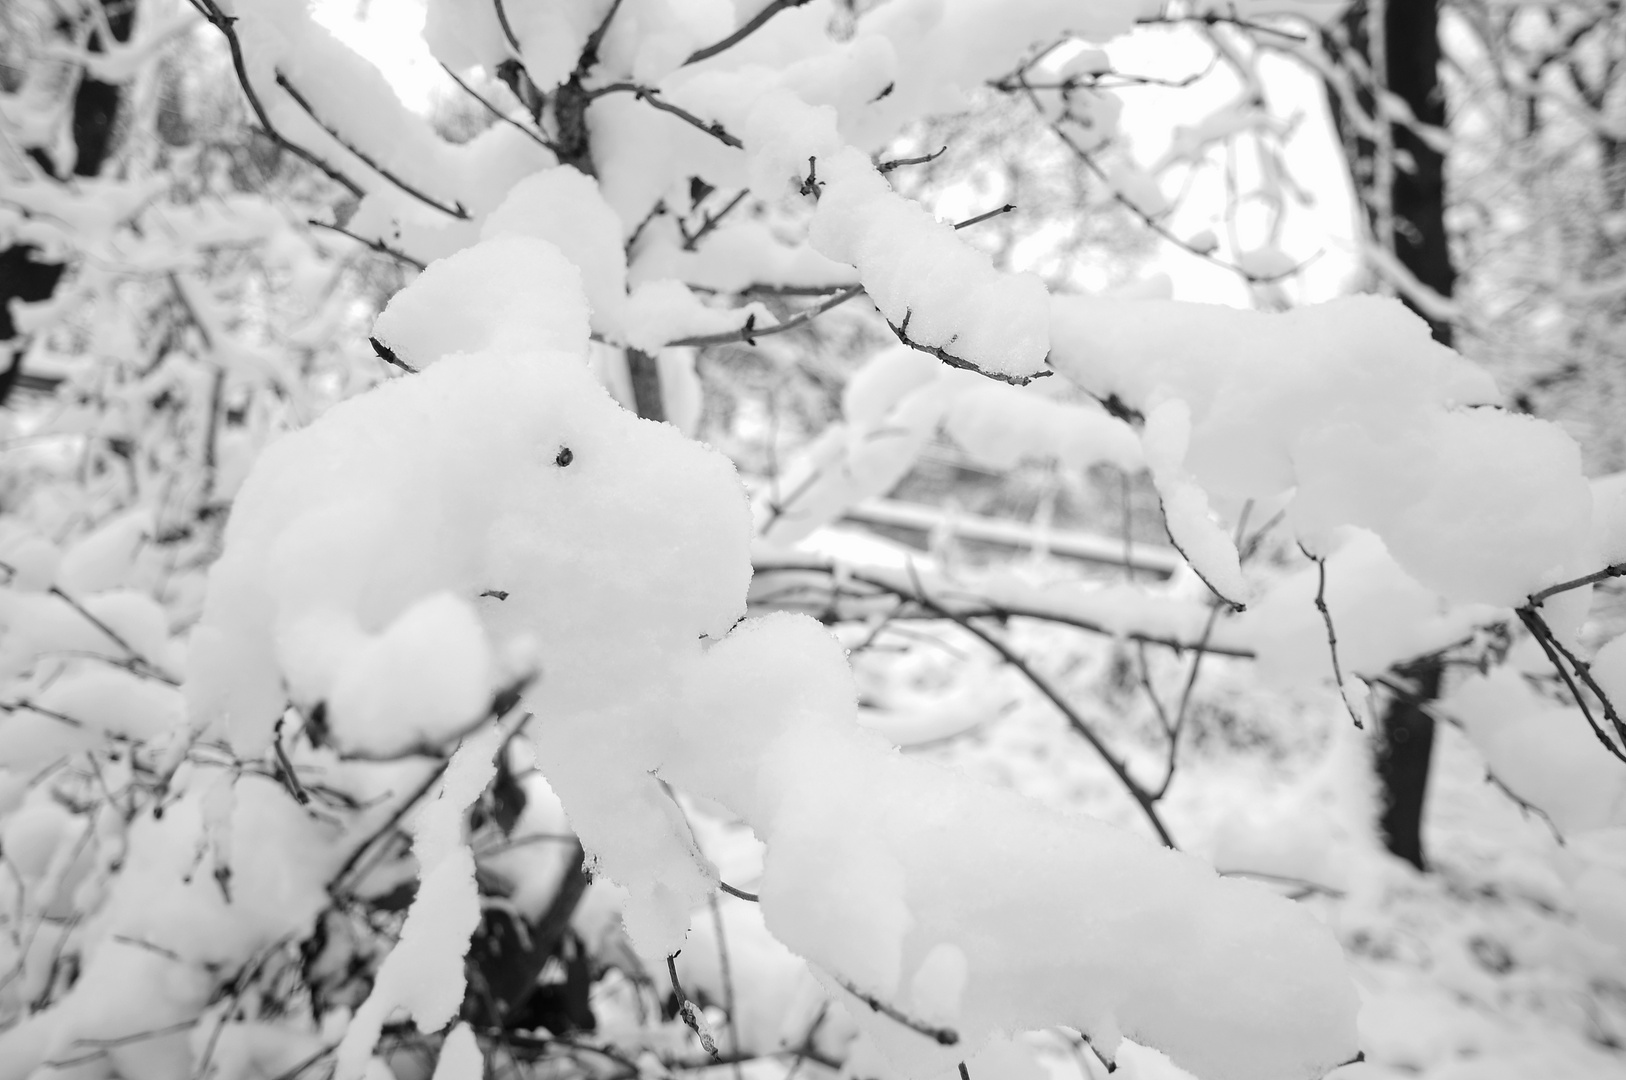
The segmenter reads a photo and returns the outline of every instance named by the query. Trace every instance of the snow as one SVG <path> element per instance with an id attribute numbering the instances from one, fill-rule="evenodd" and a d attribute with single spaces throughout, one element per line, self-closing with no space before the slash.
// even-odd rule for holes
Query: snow
<path id="1" fill-rule="evenodd" d="M 1146 461 L 1161 494 L 1165 523 L 1171 540 L 1194 569 L 1219 597 L 1235 607 L 1244 606 L 1250 590 L 1243 578 L 1236 544 L 1213 516 L 1207 494 L 1185 469 L 1192 435 L 1190 410 L 1183 400 L 1177 399 L 1166 401 L 1147 416 L 1141 439 Z"/>
<path id="2" fill-rule="evenodd" d="M 811 620 L 785 614 L 747 623 L 710 651 L 698 706 L 684 724 L 691 744 L 728 734 L 730 749 L 674 763 L 671 775 L 687 789 L 731 806 L 768 846 L 760 896 L 769 928 L 788 945 L 863 990 L 910 1012 L 906 989 L 931 949 L 947 944 L 963 952 L 972 974 L 957 1030 L 974 1047 L 993 1030 L 1017 1030 L 1063 1022 L 1138 1034 L 1214 1077 L 1311 1073 L 1352 1055 L 1351 992 L 1317 923 L 1299 910 L 1267 903 L 1262 890 L 1216 879 L 1202 865 L 1094 821 L 1062 815 L 896 754 L 879 739 L 848 726 L 854 703 L 840 652 Z M 856 1017 L 906 1073 L 917 1075 L 953 1064 L 964 1051 L 945 1050 L 852 1004 Z M 1236 979 L 1255 989 L 1218 1007 L 1210 994 L 1185 995 L 1211 978 Z M 1275 1053 L 1244 1032 L 1277 1023 L 1298 1029 Z M 762 687 L 732 711 L 757 720 L 743 729 L 726 703 L 742 684 Z M 837 899 L 855 888 L 865 897 L 863 914 Z M 1129 896 L 1167 898 L 1149 906 Z"/>
<path id="3" fill-rule="evenodd" d="M 756 510 L 759 534 L 771 544 L 796 544 L 864 499 L 887 493 L 905 476 L 938 430 L 950 436 L 972 461 L 1006 471 L 1024 461 L 1052 461 L 1080 471 L 1100 462 L 1131 470 L 1141 464 L 1141 452 L 1132 429 L 1096 406 L 1052 400 L 1033 389 L 996 384 L 974 373 L 945 368 L 930 356 L 902 345 L 880 350 L 853 373 L 842 392 L 843 423 L 833 424 L 789 461 L 773 483 L 758 491 Z"/>
<path id="4" fill-rule="evenodd" d="M 438 1031 L 456 1017 L 466 986 L 464 958 L 481 916 L 481 901 L 476 883 L 474 857 L 463 837 L 465 811 L 483 792 L 495 772 L 494 755 L 501 750 L 506 733 L 499 727 L 488 727 L 466 740 L 451 757 L 433 800 L 420 810 L 413 823 L 413 852 L 419 866 L 419 884 L 398 941 L 380 967 L 369 996 L 356 1011 L 336 1052 L 334 1080 L 360 1080 L 384 1025 L 398 1010 L 408 1013 L 420 1031 Z M 452 1041 L 469 1039 L 466 1029 L 447 1038 L 454 1048 L 453 1068 L 467 1069 L 468 1048 Z"/>
<path id="5" fill-rule="evenodd" d="M 153 528 L 150 510 L 139 508 L 112 517 L 73 543 L 64 551 L 57 572 L 57 580 L 63 588 L 72 593 L 103 592 L 125 584 L 136 554 L 151 535 Z"/>
<path id="6" fill-rule="evenodd" d="M 501 204 L 486 219 L 481 228 L 482 240 L 504 235 L 529 236 L 552 243 L 581 274 L 582 285 L 592 313 L 592 328 L 601 334 L 619 337 L 627 284 L 627 266 L 623 246 L 624 224 L 599 192 L 598 184 L 572 167 L 557 167 L 532 174 L 515 185 Z"/>
<path id="7" fill-rule="evenodd" d="M 1483 675 L 1472 675 L 1443 699 L 1440 708 L 1461 721 L 1493 774 L 1522 798 L 1540 808 L 1564 834 L 1626 823 L 1626 771 L 1601 748 L 1577 710 L 1538 693 L 1521 673 L 1504 666 Z"/>
<path id="8" fill-rule="evenodd" d="M 1495 621 L 1499 610 L 1486 605 L 1453 605 L 1406 574 L 1374 533 L 1354 530 L 1325 560 L 1325 600 L 1336 632 L 1341 665 L 1345 673 L 1378 675 L 1407 660 L 1442 649 L 1470 635 L 1475 627 Z M 1325 624 L 1314 603 L 1322 577 L 1313 563 L 1279 579 L 1238 622 L 1238 633 L 1256 649 L 1262 676 L 1288 684 L 1303 684 L 1334 677 Z"/>
<path id="9" fill-rule="evenodd" d="M 388 639 L 417 603 L 476 606 L 491 641 L 530 640 L 542 675 L 525 697 L 535 757 L 601 874 L 628 888 L 627 929 L 645 950 L 672 952 L 717 879 L 682 814 L 652 774 L 735 812 L 768 847 L 760 892 L 767 929 L 834 979 L 907 1009 L 949 1009 L 932 972 L 963 962 L 969 974 L 956 1026 L 971 1049 L 997 1032 L 1075 1022 L 1111 1043 L 1119 1032 L 1148 1041 L 1215 1078 L 1313 1075 L 1353 1055 L 1353 999 L 1336 945 L 1314 918 L 1259 888 L 1218 879 L 1202 864 L 1090 819 L 1072 817 L 905 758 L 858 725 L 853 681 L 837 642 L 809 618 L 782 615 L 735 625 L 750 571 L 745 495 L 725 458 L 615 407 L 574 354 L 468 354 L 350 401 L 269 449 L 244 485 L 210 589 L 188 689 L 195 725 L 219 728 L 244 752 L 265 746 L 274 716 L 264 696 L 285 677 L 267 628 L 337 617 Z M 405 984 L 455 989 L 454 947 L 471 929 L 472 861 L 428 811 L 416 831 L 424 877 L 403 937 L 341 1053 L 341 1075 L 354 1075 L 391 1009 L 405 1004 L 430 1027 L 451 1018 L 450 996 L 412 997 Z M 859 1021 L 908 1074 L 934 1073 L 960 1057 L 860 1007 Z M 465 759 L 489 771 L 492 750 L 454 759 L 439 806 L 463 807 L 489 776 L 454 798 Z M 434 293 L 413 287 L 391 309 L 407 326 L 431 316 Z M 446 332 L 441 349 L 500 338 L 503 329 L 461 322 Z M 478 261 L 448 259 L 444 287 L 456 291 L 480 279 Z M 397 739 L 401 725 L 381 711 L 365 726 Z"/>
<path id="10" fill-rule="evenodd" d="M 1057 297 L 1052 308 L 1053 365 L 1088 391 L 1148 412 L 1178 400 L 1190 411 L 1189 444 L 1153 470 L 1166 500 L 1183 506 L 1181 528 L 1201 534 L 1201 492 L 1233 499 L 1264 499 L 1293 491 L 1288 520 L 1304 545 L 1320 550 L 1332 529 L 1353 524 L 1377 532 L 1406 573 L 1453 601 L 1511 605 L 1586 563 L 1591 501 L 1574 441 L 1552 424 L 1482 406 L 1495 401 L 1495 387 L 1484 373 L 1430 339 L 1426 324 L 1392 300 L 1357 296 L 1275 315 L 1169 302 Z"/>
<path id="11" fill-rule="evenodd" d="M 335 740 L 348 751 L 386 759 L 418 747 L 435 747 L 481 719 L 495 689 L 497 666 L 473 603 L 443 590 L 413 603 L 377 636 L 357 645 L 338 671 L 327 696 L 329 720 Z"/>
<path id="12" fill-rule="evenodd" d="M 431 264 L 378 317 L 375 334 L 418 373 L 398 373 L 270 446 L 242 483 L 195 627 L 196 572 L 150 543 L 160 518 L 105 491 L 0 551 L 19 571 L 0 591 L 0 664 L 10 687 L 0 730 L 0 841 L 38 940 L 3 939 L 0 1077 L 43 1075 L 78 1047 L 173 1024 L 192 1028 L 120 1044 L 79 1071 L 145 1080 L 192 1074 L 207 1044 L 223 1080 L 282 1074 L 349 1024 L 336 1075 L 386 1075 L 373 1053 L 381 1028 L 403 1011 L 425 1032 L 455 1021 L 482 893 L 466 823 L 501 754 L 530 769 L 517 837 L 578 833 L 603 898 L 616 885 L 632 941 L 656 959 L 683 945 L 683 978 L 714 1002 L 728 995 L 719 955 L 729 935 L 741 1004 L 718 1031 L 763 1051 L 806 1031 L 805 999 L 829 992 L 864 1033 L 850 1070 L 885 1077 L 1036 1077 L 1046 1065 L 1022 1033 L 1067 1024 L 1130 1077 L 1293 1078 L 1327 1073 L 1363 1044 L 1384 1063 L 1340 1074 L 1592 1071 L 1596 1057 L 1497 1031 L 1497 975 L 1468 961 L 1470 926 L 1435 933 L 1437 990 L 1376 974 L 1362 934 L 1429 889 L 1491 901 L 1460 864 L 1423 879 L 1371 868 L 1370 839 L 1310 793 L 1274 805 L 1277 830 L 1215 812 L 1207 851 L 1325 883 L 1349 855 L 1341 906 L 1297 905 L 1121 829 L 898 751 L 1030 710 L 989 655 L 953 663 L 979 689 L 942 708 L 926 693 L 864 694 L 838 639 L 806 616 L 744 619 L 753 555 L 796 540 L 896 482 L 939 434 L 979 465 L 1149 468 L 1172 536 L 1213 590 L 1251 610 L 1211 639 L 1292 684 L 1335 674 L 1314 596 L 1322 572 L 1243 572 L 1227 515 L 1246 500 L 1287 507 L 1287 529 L 1323 564 L 1351 710 L 1365 709 L 1368 676 L 1460 638 L 1543 586 L 1594 569 L 1622 547 L 1618 492 L 1582 480 L 1576 447 L 1556 427 L 1496 410 L 1496 389 L 1392 301 L 1348 300 L 1271 317 L 1119 296 L 1052 298 L 1038 277 L 1006 271 L 890 186 L 869 158 L 901 124 L 948 107 L 1065 29 L 1095 40 L 1125 31 L 1144 4 L 899 0 L 854 16 L 850 41 L 831 40 L 827 2 L 784 13 L 737 51 L 686 69 L 683 60 L 752 13 L 727 1 L 625 0 L 608 30 L 596 79 L 634 79 L 744 142 L 733 148 L 630 93 L 605 95 L 587 113 L 598 179 L 563 167 L 509 124 L 452 147 L 292 0 L 271 0 L 239 14 L 251 78 L 280 128 L 339 164 L 367 189 L 347 226 Z M 1573 841 L 1561 854 L 1528 844 L 1494 878 L 1539 908 L 1553 948 L 1510 935 L 1515 959 L 1622 943 L 1624 780 L 1523 641 L 1507 667 L 1465 676 L 1436 707 L 1461 722 L 1490 772 Z M 768 308 L 707 300 L 757 284 L 849 286 L 857 282 L 908 343 L 881 353 L 848 383 L 842 414 L 752 506 L 726 457 L 687 438 L 702 410 L 694 353 L 670 341 L 771 325 Z M 415 857 L 366 871 L 358 895 L 419 878 L 403 931 L 361 1009 L 296 1023 L 231 1015 L 221 987 L 255 958 L 308 938 L 356 844 L 443 763 L 440 789 L 409 819 Z M 1003 604 L 1116 634 L 1194 640 L 1213 609 L 1192 585 L 1058 585 L 1034 571 L 958 576 L 898 559 L 864 574 L 958 612 Z M 171 277 L 260 426 L 224 439 L 220 496 L 270 421 L 261 385 L 291 389 L 295 367 L 230 323 L 231 305 L 192 252 Z M 21 183 L 15 203 L 63 224 L 17 229 L 59 251 L 82 232 L 109 235 L 162 193 L 141 181 L 67 189 Z M 564 81 L 610 0 L 510 6 L 519 52 L 544 92 Z M 489 3 L 430 0 L 430 45 L 453 67 L 491 66 L 513 52 Z M 668 216 L 627 237 L 691 177 L 750 201 L 690 252 Z M 673 425 L 639 421 L 602 389 L 623 343 L 655 354 Z M 518 912 L 542 911 L 577 849 L 559 844 L 554 858 L 483 857 Z M 266 237 L 280 218 L 178 213 L 174 230 L 196 245 Z M 445 1035 L 435 1076 L 460 1080 L 484 1070 L 479 1040 L 461 1023 Z M 1200 703 L 1192 741 L 1289 721 Z M 335 280 L 329 260 L 282 252 L 273 270 L 310 298 Z M 1055 368 L 1127 421 L 1049 381 L 1019 389 L 946 367 L 936 354 L 1018 382 Z M 267 770 L 273 738 L 323 797 L 304 807 Z M 1584 590 L 1550 604 L 1564 641 L 1590 641 Z M 274 78 L 279 68 L 375 167 L 324 134 Z M 1120 172 L 1125 197 L 1151 214 L 1166 207 L 1153 172 Z M 162 815 L 80 800 L 92 782 L 152 798 Z M 1626 637 L 1597 652 L 1598 680 L 1626 692 Z M 96 330 L 93 352 L 132 352 L 142 341 L 121 322 Z M 1119 102 L 1081 90 L 1074 111 L 1110 131 Z M 1054 71 L 1106 71 L 1105 54 L 1079 46 Z M 1227 105 L 1187 142 L 1255 121 Z M 40 1010 L 60 952 L 81 974 Z M 1239 253 L 1244 268 L 1274 273 L 1285 256 L 1269 246 Z M 525 685 L 503 727 L 487 718 L 499 689 Z M 718 880 L 747 881 L 761 905 L 716 898 Z M 66 312 L 67 293 L 23 315 L 40 326 Z M 717 849 L 719 827 L 749 838 L 749 857 Z M 1073 681 L 1075 651 L 1037 652 Z M 1361 966 L 1361 1006 L 1335 931 Z M 1135 771 L 1147 756 L 1113 712 Z M 288 340 L 315 349 L 326 331 L 303 325 Z M 328 390 L 287 405 L 303 418 Z"/>
<path id="13" fill-rule="evenodd" d="M 180 723 L 184 715 L 184 703 L 178 689 L 120 668 L 108 666 L 87 666 L 64 676 L 41 691 L 35 699 L 40 708 L 70 718 L 93 734 L 102 733 L 123 739 L 143 742 L 162 736 Z"/>
<path id="14" fill-rule="evenodd" d="M 499 235 L 436 262 L 391 300 L 375 322 L 374 333 L 412 367 L 422 369 L 452 353 L 497 349 L 580 350 L 588 337 L 589 310 L 583 295 L 582 272 L 569 255 L 545 239 L 522 233 L 515 235 Z M 498 221 L 512 223 L 523 211 L 511 207 Z"/>
<path id="15" fill-rule="evenodd" d="M 459 1023 L 449 1032 L 441 1049 L 432 1080 L 480 1080 L 484 1074 L 484 1058 L 472 1031 L 467 1023 Z"/>
<path id="16" fill-rule="evenodd" d="M 1035 275 L 1000 273 L 986 255 L 961 241 L 951 226 L 934 220 L 925 209 L 898 196 L 863 155 L 847 148 L 820 160 L 819 176 L 824 183 L 809 238 L 820 253 L 855 267 L 868 295 L 894 328 L 922 346 L 943 349 L 989 372 L 1020 377 L 1037 373 L 1049 348 L 1046 288 Z"/>

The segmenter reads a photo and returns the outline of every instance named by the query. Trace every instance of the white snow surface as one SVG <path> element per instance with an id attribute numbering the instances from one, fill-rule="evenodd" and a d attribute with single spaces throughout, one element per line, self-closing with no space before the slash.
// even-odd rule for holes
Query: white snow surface
<path id="1" fill-rule="evenodd" d="M 1401 567 L 1417 581 L 1453 601 L 1516 605 L 1537 588 L 1590 568 L 1591 498 L 1575 443 L 1555 425 L 1485 407 L 1498 399 L 1489 375 L 1431 339 L 1425 323 L 1391 299 L 1356 296 L 1275 315 L 1170 301 L 1059 297 L 1052 299 L 1052 364 L 1100 399 L 1115 399 L 1146 414 L 1150 430 L 1154 413 L 1177 401 L 1189 416 L 1189 439 L 1181 453 L 1173 442 L 1153 468 L 1166 502 L 1180 509 L 1169 521 L 1179 543 L 1215 552 L 1204 573 L 1225 573 L 1219 537 L 1203 540 L 1205 508 L 1187 479 L 1203 492 L 1232 499 L 1264 499 L 1292 492 L 1288 520 L 1303 545 L 1315 552 L 1330 544 L 1330 530 L 1353 524 L 1377 533 Z"/>
<path id="2" fill-rule="evenodd" d="M 1126 1034 L 1217 1080 L 1315 1076 L 1354 1055 L 1354 998 L 1336 942 L 1310 914 L 1256 886 L 1219 879 L 1198 859 L 1158 849 L 1118 828 L 1063 813 L 904 757 L 857 723 L 856 691 L 840 646 L 813 619 L 782 614 L 737 625 L 750 572 L 747 500 L 726 458 L 616 407 L 586 371 L 584 327 L 572 353 L 489 349 L 509 330 L 463 323 L 480 352 L 461 356 L 447 337 L 444 361 L 349 401 L 267 450 L 242 488 L 194 642 L 187 688 L 193 726 L 221 732 L 243 754 L 264 750 L 283 705 L 283 633 L 383 633 L 418 604 L 447 592 L 476 608 L 492 643 L 525 642 L 542 674 L 525 696 L 536 759 L 601 873 L 628 888 L 627 927 L 645 950 L 673 951 L 717 878 L 658 779 L 729 809 L 767 845 L 761 892 L 766 927 L 831 981 L 949 1023 L 964 1048 L 947 1049 L 851 1001 L 863 1024 L 907 1076 L 937 1072 L 995 1034 L 1069 1022 L 1109 1046 Z M 420 921 L 438 965 L 467 931 L 463 849 L 454 843 L 440 861 L 425 857 Z M 484 280 L 479 248 L 444 264 L 450 291 L 472 291 Z M 392 304 L 403 327 L 432 321 L 431 290 L 407 290 Z M 966 969 L 963 995 L 942 995 L 920 966 Z M 440 998 L 411 1007 L 431 1024 L 450 1017 Z M 580 312 L 580 293 L 560 303 Z"/>

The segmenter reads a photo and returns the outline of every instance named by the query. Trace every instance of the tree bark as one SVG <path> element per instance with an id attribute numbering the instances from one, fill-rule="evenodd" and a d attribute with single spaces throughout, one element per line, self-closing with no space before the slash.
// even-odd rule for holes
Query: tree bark
<path id="1" fill-rule="evenodd" d="M 37 304 L 52 297 L 66 269 L 61 263 L 36 259 L 38 248 L 24 243 L 0 250 L 0 352 L 9 353 L 9 362 L 0 374 L 0 406 L 4 406 L 13 390 L 24 380 L 23 365 L 26 343 L 15 324 L 10 311 L 11 300 Z M 108 155 L 121 98 L 121 87 L 83 76 L 75 92 L 71 129 L 76 152 L 72 175 L 86 177 L 98 175 Z M 127 42 L 134 27 L 135 0 L 103 0 L 108 26 L 116 41 Z M 44 150 L 34 149 L 29 154 L 52 178 L 64 179 L 57 165 Z M 100 30 L 90 34 L 88 49 L 94 53 L 105 49 Z"/>
<path id="2" fill-rule="evenodd" d="M 1329 90 L 1331 111 L 1343 143 L 1350 171 L 1369 228 L 1419 282 L 1443 296 L 1452 296 L 1456 279 L 1445 222 L 1444 156 L 1404 124 L 1387 124 L 1388 141 L 1395 151 L 1393 168 L 1382 168 L 1374 141 L 1357 133 L 1336 92 Z M 1428 867 L 1421 834 L 1434 734 L 1427 703 L 1438 696 L 1442 669 L 1438 658 L 1425 658 L 1394 669 L 1395 678 L 1415 689 L 1413 697 L 1392 696 L 1380 715 L 1374 764 L 1381 792 L 1380 828 L 1387 850 L 1422 870 Z M 1366 0 L 1357 0 L 1339 26 L 1345 48 L 1366 64 L 1382 87 L 1405 103 L 1420 123 L 1443 128 L 1446 119 L 1444 93 L 1440 80 L 1439 0 L 1381 0 L 1382 46 L 1376 49 L 1368 31 L 1373 6 Z M 1433 317 L 1404 295 L 1402 301 L 1428 322 L 1434 339 L 1448 346 L 1453 343 L 1453 326 Z M 1376 88 L 1364 84 L 1355 95 L 1365 114 L 1375 116 Z"/>

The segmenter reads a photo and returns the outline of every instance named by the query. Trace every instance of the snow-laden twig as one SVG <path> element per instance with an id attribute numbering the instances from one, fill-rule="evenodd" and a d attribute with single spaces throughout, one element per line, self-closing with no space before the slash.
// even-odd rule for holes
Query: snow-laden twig
<path id="1" fill-rule="evenodd" d="M 250 80 L 240 41 L 233 25 L 236 17 L 226 15 L 215 0 L 189 0 L 226 39 L 237 81 L 262 129 L 275 143 L 316 168 L 355 197 L 359 198 L 366 193 L 361 186 L 322 158 L 283 135 L 272 123 Z"/>
<path id="2" fill-rule="evenodd" d="M 937 358 L 950 367 L 971 371 L 989 378 L 1019 386 L 1026 385 L 1037 379 L 1053 375 L 1053 369 L 1044 369 L 1030 375 L 1017 375 L 988 371 L 972 361 L 952 353 L 943 347 L 927 345 L 908 336 L 908 328 L 913 311 L 906 310 L 901 324 L 893 324 L 888 319 L 887 324 L 899 341 L 910 348 Z M 1008 207 L 979 216 L 968 224 L 1005 212 Z"/>
<path id="3" fill-rule="evenodd" d="M 333 139 L 364 164 L 408 195 L 441 212 L 461 220 L 468 220 L 470 216 L 465 208 L 458 202 L 444 203 L 414 186 L 348 140 L 318 114 L 310 102 L 281 71 L 276 71 L 275 81 L 306 114 Z"/>
<path id="4" fill-rule="evenodd" d="M 58 585 L 52 584 L 45 591 L 63 601 L 66 605 L 122 651 L 128 659 L 132 672 L 172 686 L 180 686 L 179 680 L 140 652 L 112 627 L 93 613 L 81 602 Z M 17 567 L 0 559 L 0 571 L 6 574 L 8 579 L 13 578 L 18 574 Z"/>

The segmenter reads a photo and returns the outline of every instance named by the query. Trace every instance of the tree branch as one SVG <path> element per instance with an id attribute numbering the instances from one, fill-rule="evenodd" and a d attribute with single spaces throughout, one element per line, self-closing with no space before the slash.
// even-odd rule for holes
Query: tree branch
<path id="1" fill-rule="evenodd" d="M 250 80 L 240 42 L 233 27 L 235 16 L 226 16 L 215 0 L 189 0 L 193 5 L 226 39 L 238 83 L 263 131 L 277 144 L 316 168 L 355 197 L 359 198 L 366 193 L 363 188 L 323 159 L 281 134 L 272 123 Z"/>
<path id="2" fill-rule="evenodd" d="M 684 61 L 684 66 L 700 62 L 725 51 L 751 35 L 780 11 L 802 6 L 809 0 L 773 0 L 733 33 L 713 44 L 697 50 L 689 55 Z"/>
<path id="3" fill-rule="evenodd" d="M 280 70 L 274 76 L 277 83 L 311 119 L 332 138 L 363 163 L 408 195 L 441 212 L 461 220 L 469 220 L 469 213 L 458 203 L 445 204 L 410 184 L 340 135 L 338 131 L 321 118 L 310 103 Z"/>
<path id="4" fill-rule="evenodd" d="M 631 93 L 639 100 L 655 108 L 673 115 L 708 135 L 733 148 L 743 148 L 743 143 L 724 128 L 720 123 L 713 121 L 708 123 L 686 110 L 663 99 L 658 89 L 635 83 L 612 83 L 588 92 L 588 100 L 614 93 Z"/>
<path id="5" fill-rule="evenodd" d="M 388 256 L 421 272 L 426 268 L 425 264 L 414 258 L 377 240 L 368 239 L 337 225 L 325 223 L 314 219 L 307 219 L 308 225 L 336 233 L 351 239 L 380 254 Z"/>

